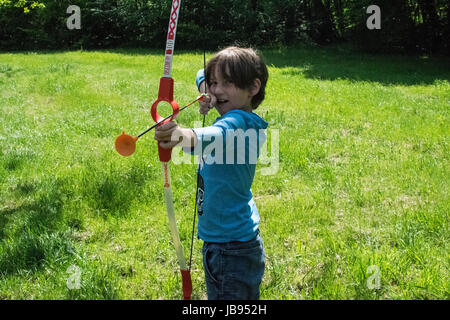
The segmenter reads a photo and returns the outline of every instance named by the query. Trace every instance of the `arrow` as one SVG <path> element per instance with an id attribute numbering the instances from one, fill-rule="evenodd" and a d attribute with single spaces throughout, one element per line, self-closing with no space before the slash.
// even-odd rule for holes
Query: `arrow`
<path id="1" fill-rule="evenodd" d="M 133 154 L 136 148 L 136 141 L 142 136 L 150 131 L 163 122 L 173 117 L 173 113 L 167 117 L 160 120 L 152 126 L 137 136 L 133 136 L 126 134 L 123 130 L 122 134 L 117 137 L 115 141 L 115 146 L 116 150 L 120 155 L 125 156 L 129 156 Z M 198 101 L 203 101 L 207 93 L 203 93 L 194 100 L 179 110 L 182 111 L 194 103 Z"/>

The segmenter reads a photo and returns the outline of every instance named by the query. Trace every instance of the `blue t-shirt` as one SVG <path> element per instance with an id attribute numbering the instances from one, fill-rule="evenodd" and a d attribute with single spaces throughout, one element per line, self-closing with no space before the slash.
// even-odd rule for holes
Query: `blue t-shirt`
<path id="1" fill-rule="evenodd" d="M 209 242 L 249 241 L 256 236 L 259 223 L 259 214 L 252 196 L 251 187 L 255 172 L 257 159 L 259 155 L 259 151 L 266 139 L 265 130 L 268 124 L 256 114 L 238 110 L 233 110 L 220 117 L 209 127 L 193 129 L 197 136 L 198 142 L 194 148 L 184 148 L 185 152 L 203 156 L 204 161 L 201 162 L 197 203 L 197 209 L 199 217 L 198 224 L 198 236 L 203 240 Z"/>
<path id="2" fill-rule="evenodd" d="M 199 91 L 200 91 L 200 84 L 205 80 L 205 76 L 204 69 L 200 69 L 197 73 L 196 80 L 196 85 Z"/>

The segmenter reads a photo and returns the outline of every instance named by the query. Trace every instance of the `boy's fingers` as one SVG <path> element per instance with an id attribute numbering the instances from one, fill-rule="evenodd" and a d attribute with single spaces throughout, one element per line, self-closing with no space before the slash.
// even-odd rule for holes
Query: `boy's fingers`
<path id="1" fill-rule="evenodd" d="M 168 134 L 170 134 L 177 126 L 177 124 L 175 122 L 171 121 L 170 122 L 158 125 L 155 129 L 155 133 L 157 133 L 161 135 Z"/>
<path id="2" fill-rule="evenodd" d="M 171 142 L 167 142 L 161 141 L 159 145 L 164 149 L 168 149 L 172 148 L 171 144 L 173 143 Z"/>
<path id="3" fill-rule="evenodd" d="M 208 96 L 205 96 L 203 101 L 199 101 L 201 102 L 209 104 L 211 100 L 211 96 L 210 95 L 206 95 Z"/>
<path id="4" fill-rule="evenodd" d="M 210 95 L 211 99 L 210 104 L 210 108 L 211 108 L 215 107 L 217 103 L 217 99 L 214 95 Z"/>
<path id="5" fill-rule="evenodd" d="M 169 141 L 170 141 L 170 138 L 173 132 L 178 126 L 175 122 L 171 121 L 170 122 L 163 124 L 158 125 L 155 129 L 155 134 L 154 139 L 162 141 L 162 140 Z"/>
<path id="6" fill-rule="evenodd" d="M 158 129 L 156 130 L 164 131 L 169 130 L 178 125 L 173 121 L 169 121 L 169 122 L 161 124 L 156 127 Z"/>
<path id="7" fill-rule="evenodd" d="M 160 146 L 165 149 L 170 149 L 174 147 L 180 143 L 180 141 L 174 141 L 170 140 L 168 141 L 160 141 Z"/>
<path id="8" fill-rule="evenodd" d="M 203 101 L 199 100 L 198 102 L 200 106 L 201 107 L 205 107 L 209 106 L 211 99 L 211 97 L 210 96 L 206 96 Z"/>
<path id="9" fill-rule="evenodd" d="M 216 97 L 213 95 L 208 93 L 207 100 L 205 98 L 205 101 L 200 103 L 200 111 L 199 109 L 200 114 L 206 115 L 209 111 L 211 109 L 216 105 L 217 101 Z"/>

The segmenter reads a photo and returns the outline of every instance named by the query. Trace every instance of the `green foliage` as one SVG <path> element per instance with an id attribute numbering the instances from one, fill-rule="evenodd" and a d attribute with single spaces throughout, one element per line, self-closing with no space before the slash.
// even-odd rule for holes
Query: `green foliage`
<path id="1" fill-rule="evenodd" d="M 41 9 L 45 8 L 45 7 L 44 3 L 37 1 L 17 0 L 14 1 L 10 0 L 0 0 L 0 10 L 2 7 L 5 8 L 10 7 L 23 8 L 23 12 L 28 14 L 31 10 L 36 9 Z"/>
<path id="2" fill-rule="evenodd" d="M 423 0 L 414 1 L 408 0 L 391 1 L 387 0 L 362 0 L 360 1 L 344 1 L 346 5 L 343 11 L 333 10 L 336 14 L 334 17 L 341 32 L 341 37 L 351 40 L 358 45 L 361 49 L 372 52 L 400 52 L 405 53 L 425 51 L 430 52 L 436 52 L 438 51 L 450 53 L 448 45 L 444 35 L 448 35 L 449 21 L 448 11 L 450 7 L 446 1 L 435 1 L 436 5 L 432 5 L 431 9 L 426 7 Z M 366 8 L 373 4 L 379 5 L 381 12 L 381 30 L 369 30 L 366 26 L 366 21 L 369 15 L 366 12 Z M 333 3 L 340 2 L 335 0 Z"/>
<path id="3" fill-rule="evenodd" d="M 205 48 L 214 49 L 232 44 L 273 47 L 303 43 L 327 44 L 346 41 L 356 44 L 361 49 L 372 52 L 439 52 L 450 53 L 450 47 L 445 39 L 450 38 L 450 7 L 448 1 L 404 0 L 395 1 L 385 0 L 258 0 L 191 0 L 182 2 L 178 27 L 177 48 L 194 49 Z M 56 1 L 50 0 L 29 1 L 23 0 L 0 0 L 0 50 L 87 48 L 139 47 L 163 48 L 167 30 L 171 1 L 141 0 L 79 0 L 76 4 L 81 8 L 81 30 L 69 30 L 66 25 L 69 15 L 66 11 L 73 1 L 65 0 Z M 381 30 L 368 30 L 365 23 L 369 16 L 365 9 L 374 3 L 381 8 Z"/>

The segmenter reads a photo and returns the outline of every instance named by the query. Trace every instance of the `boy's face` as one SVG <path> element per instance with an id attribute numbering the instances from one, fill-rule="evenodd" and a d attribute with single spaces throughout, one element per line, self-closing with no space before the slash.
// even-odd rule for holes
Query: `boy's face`
<path id="1" fill-rule="evenodd" d="M 235 84 L 224 79 L 220 71 L 218 66 L 216 66 L 214 72 L 211 77 L 210 82 L 209 88 L 209 93 L 216 98 L 217 102 L 215 104 L 216 108 L 220 115 L 223 115 L 229 111 L 234 110 L 242 110 L 248 112 L 252 111 L 251 101 L 253 96 L 259 92 L 253 93 L 254 89 L 242 89 L 238 88 Z"/>

